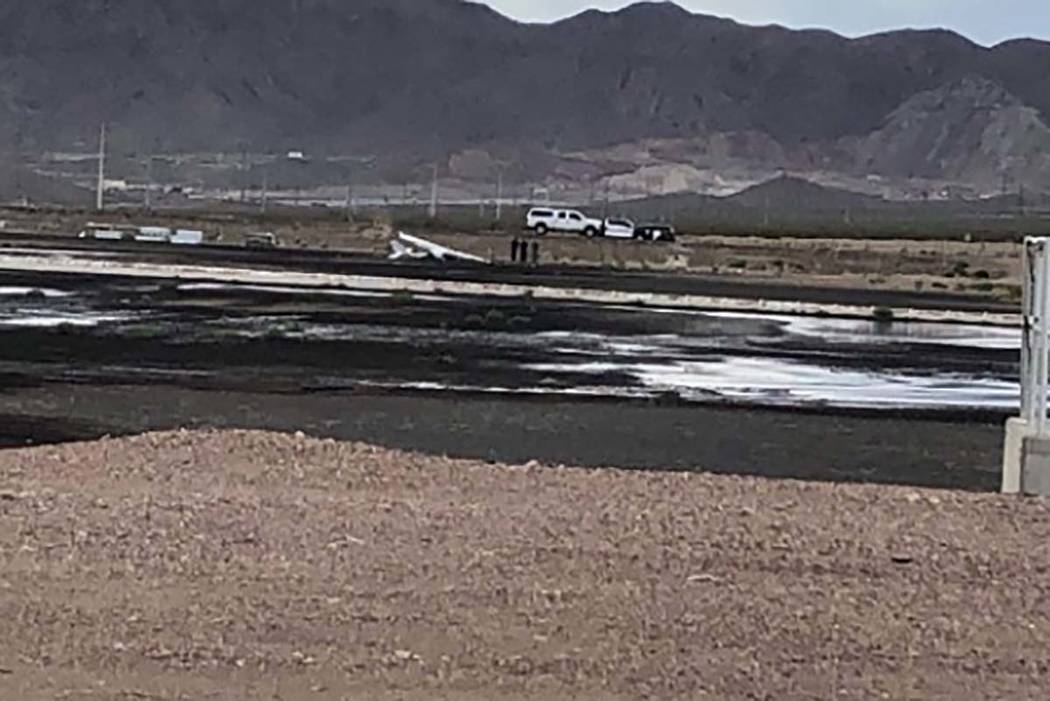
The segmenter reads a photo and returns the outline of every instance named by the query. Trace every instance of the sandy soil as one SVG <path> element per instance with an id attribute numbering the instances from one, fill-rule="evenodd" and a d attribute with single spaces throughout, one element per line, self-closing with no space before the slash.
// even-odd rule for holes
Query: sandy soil
<path id="1" fill-rule="evenodd" d="M 725 477 L 483 465 L 388 452 L 362 445 L 259 433 L 178 433 L 0 453 L 0 699 L 354 699 L 1043 698 L 1050 664 L 1050 614 L 1044 577 L 1050 562 L 1050 521 L 1046 502 L 898 488 L 834 486 Z"/>
<path id="2" fill-rule="evenodd" d="M 684 235 L 673 245 L 610 240 L 592 241 L 569 235 L 550 235 L 540 241 L 540 259 L 543 264 L 621 270 L 718 275 L 730 280 L 750 281 L 758 285 L 772 280 L 792 285 L 919 292 L 982 294 L 1004 301 L 1019 301 L 1021 269 L 1021 243 L 1008 242 L 921 241 L 826 238 L 769 238 Z M 448 245 L 500 260 L 509 258 L 505 236 L 439 234 L 434 237 Z"/>

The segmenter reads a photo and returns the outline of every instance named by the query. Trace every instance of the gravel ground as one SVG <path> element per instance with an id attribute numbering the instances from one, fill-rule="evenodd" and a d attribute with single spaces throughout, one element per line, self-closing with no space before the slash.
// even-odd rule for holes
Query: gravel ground
<path id="1" fill-rule="evenodd" d="M 816 484 L 706 475 L 502 466 L 425 457 L 354 444 L 256 432 L 181 432 L 0 453 L 0 699 L 415 699 L 1047 698 L 1050 667 L 1050 517 L 1044 501 L 892 487 Z"/>

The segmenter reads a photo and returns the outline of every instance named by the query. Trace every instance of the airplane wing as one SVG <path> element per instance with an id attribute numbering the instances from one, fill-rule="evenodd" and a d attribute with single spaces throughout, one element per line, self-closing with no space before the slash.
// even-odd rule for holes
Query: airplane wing
<path id="1" fill-rule="evenodd" d="M 389 260 L 398 260 L 404 258 L 419 259 L 429 257 L 429 254 L 423 251 L 420 251 L 406 245 L 400 241 L 395 240 L 390 242 L 391 252 L 388 257 Z"/>
<path id="2" fill-rule="evenodd" d="M 433 258 L 440 261 L 445 261 L 450 259 L 483 264 L 488 264 L 488 261 L 481 257 L 446 247 L 419 237 L 408 235 L 403 232 L 399 232 L 397 241 L 404 246 L 416 249 Z"/>

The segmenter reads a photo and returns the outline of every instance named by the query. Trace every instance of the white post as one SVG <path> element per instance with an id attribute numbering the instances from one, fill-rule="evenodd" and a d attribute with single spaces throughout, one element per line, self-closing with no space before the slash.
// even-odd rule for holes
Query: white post
<path id="1" fill-rule="evenodd" d="M 102 212 L 104 208 L 105 172 L 106 144 L 106 125 L 103 123 L 100 130 L 99 151 L 98 158 L 98 173 L 96 199 L 96 208 L 98 212 Z"/>
<path id="2" fill-rule="evenodd" d="M 1045 241 L 1042 244 L 1037 277 L 1038 291 L 1038 308 L 1039 312 L 1037 328 L 1037 372 L 1035 378 L 1035 392 L 1036 429 L 1039 436 L 1045 436 L 1047 422 L 1048 384 L 1050 384 L 1050 252 Z"/>
<path id="3" fill-rule="evenodd" d="M 1029 282 L 1030 332 L 1030 350 L 1027 367 L 1023 367 L 1022 384 L 1026 389 L 1022 392 L 1027 395 L 1027 404 L 1024 417 L 1032 429 L 1038 428 L 1038 418 L 1041 405 L 1039 398 L 1039 380 L 1042 376 L 1042 368 L 1046 355 L 1046 337 L 1041 334 L 1043 327 L 1044 298 L 1042 277 L 1044 268 L 1045 249 L 1041 242 L 1030 240 L 1026 245 L 1029 249 L 1029 266 L 1032 273 Z"/>
<path id="4" fill-rule="evenodd" d="M 1050 496 L 1050 418 L 1048 412 L 1050 401 L 1050 272 L 1050 238 L 1027 237 L 1024 242 L 1023 261 L 1023 326 L 1021 356 L 1021 416 L 1007 422 L 1004 445 L 1002 489 L 1004 493 Z"/>
<path id="5" fill-rule="evenodd" d="M 1039 257 L 1033 255 L 1034 242 L 1026 237 L 1022 247 L 1022 327 L 1020 368 L 1021 390 L 1021 417 L 1030 423 L 1034 417 L 1034 412 L 1032 403 L 1034 396 L 1031 385 L 1034 332 L 1033 322 L 1035 313 L 1034 304 L 1035 271 L 1034 266 Z"/>

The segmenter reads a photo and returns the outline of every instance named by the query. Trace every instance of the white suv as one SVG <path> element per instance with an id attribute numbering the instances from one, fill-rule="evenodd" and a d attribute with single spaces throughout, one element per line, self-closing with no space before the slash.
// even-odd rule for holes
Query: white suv
<path id="1" fill-rule="evenodd" d="M 636 229 L 634 223 L 627 219 L 615 218 L 605 219 L 603 226 L 603 235 L 609 238 L 632 239 L 637 238 Z"/>
<path id="2" fill-rule="evenodd" d="M 603 228 L 603 221 L 589 218 L 577 210 L 570 210 L 539 208 L 533 208 L 526 215 L 526 228 L 533 231 L 538 235 L 544 235 L 551 231 L 555 231 L 582 234 L 591 238 L 601 235 Z"/>

